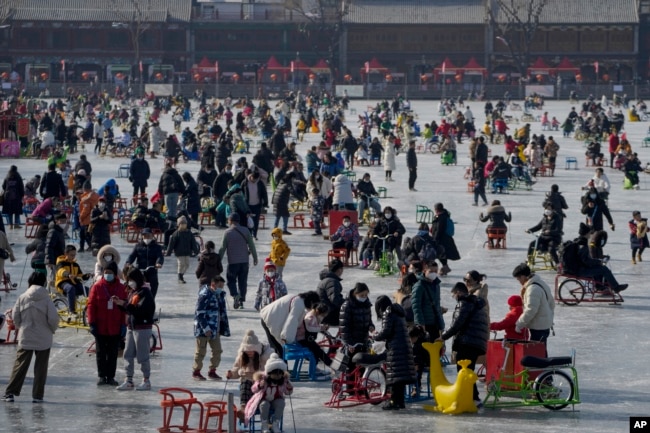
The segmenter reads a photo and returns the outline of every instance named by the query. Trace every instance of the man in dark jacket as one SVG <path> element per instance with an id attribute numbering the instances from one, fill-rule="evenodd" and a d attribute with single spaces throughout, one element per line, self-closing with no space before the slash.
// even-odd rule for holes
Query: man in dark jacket
<path id="1" fill-rule="evenodd" d="M 592 231 L 596 231 L 603 230 L 603 216 L 607 219 L 611 230 L 614 231 L 615 225 L 607 204 L 595 188 L 596 187 L 590 187 L 589 191 L 581 198 L 582 204 L 581 212 L 586 216 L 586 224 L 590 227 Z"/>
<path id="2" fill-rule="evenodd" d="M 159 285 L 158 274 L 158 270 L 164 263 L 164 255 L 161 245 L 157 243 L 153 236 L 151 229 L 145 227 L 142 231 L 142 239 L 136 245 L 127 259 L 125 266 L 134 264 L 137 260 L 137 267 L 142 273 L 150 284 L 151 292 L 155 299 Z M 125 276 L 129 272 L 124 272 Z"/>
<path id="3" fill-rule="evenodd" d="M 148 184 L 148 180 L 150 176 L 150 168 L 148 163 L 144 158 L 144 151 L 136 151 L 136 158 L 132 160 L 129 169 L 129 179 L 134 187 L 133 194 L 134 198 L 138 193 L 145 194 Z"/>
<path id="4" fill-rule="evenodd" d="M 424 262 L 422 272 L 415 274 L 418 280 L 412 289 L 411 299 L 411 303 L 413 311 L 414 324 L 423 326 L 429 336 L 430 341 L 436 340 L 445 326 L 440 300 L 440 280 L 437 274 L 438 266 L 434 259 L 433 261 Z"/>
<path id="5" fill-rule="evenodd" d="M 158 191 L 160 195 L 164 196 L 164 203 L 167 207 L 168 210 L 167 215 L 167 220 L 176 221 L 177 205 L 180 194 L 184 191 L 184 184 L 183 180 L 176 169 L 172 166 L 170 162 L 165 162 L 165 168 L 159 182 Z"/>
<path id="6" fill-rule="evenodd" d="M 81 154 L 83 155 L 80 155 L 80 159 L 75 165 L 73 170 L 76 174 L 79 170 L 84 170 L 87 176 L 91 177 L 92 167 L 85 154 Z"/>
<path id="7" fill-rule="evenodd" d="M 410 191 L 418 191 L 414 188 L 417 177 L 417 157 L 415 149 L 415 141 L 411 140 L 409 143 L 409 147 L 407 151 L 406 159 L 407 163 L 407 167 L 409 171 L 409 178 L 408 183 Z"/>
<path id="8" fill-rule="evenodd" d="M 379 202 L 376 198 L 378 194 L 372 182 L 370 173 L 364 173 L 363 177 L 357 184 L 357 194 L 359 199 L 358 206 L 358 220 L 362 222 L 363 215 L 365 208 L 369 206 L 375 211 L 375 215 L 379 215 L 381 212 L 381 208 Z"/>
<path id="9" fill-rule="evenodd" d="M 588 240 L 590 233 L 589 227 L 582 223 L 580 223 L 579 236 L 575 241 L 579 246 L 578 250 L 579 262 L 578 276 L 594 278 L 598 281 L 604 280 L 613 291 L 617 293 L 626 289 L 629 284 L 619 284 L 609 268 L 603 264 L 601 259 L 592 258 L 589 252 L 589 244 Z"/>
<path id="10" fill-rule="evenodd" d="M 42 198 L 45 199 L 51 197 L 61 197 L 67 195 L 66 187 L 60 174 L 56 172 L 56 165 L 52 163 L 48 165 L 48 171 L 44 174 L 40 184 L 39 192 Z"/>
<path id="11" fill-rule="evenodd" d="M 446 340 L 453 337 L 452 350 L 456 352 L 456 360 L 470 360 L 471 362 L 468 368 L 473 370 L 478 357 L 485 354 L 487 350 L 487 342 L 489 338 L 489 321 L 484 300 L 470 294 L 465 284 L 460 282 L 455 284 L 451 291 L 452 296 L 457 302 L 450 327 L 441 336 L 438 340 Z M 480 402 L 477 386 L 473 385 L 473 398 L 475 402 Z M 457 365 L 457 372 L 462 368 Z"/>
<path id="12" fill-rule="evenodd" d="M 49 223 L 45 244 L 45 264 L 48 269 L 50 269 L 51 275 L 51 281 L 54 281 L 54 270 L 57 258 L 65 253 L 65 235 L 64 228 L 66 224 L 67 218 L 65 214 L 61 213 L 56 215 L 54 221 Z"/>
<path id="13" fill-rule="evenodd" d="M 265 184 L 261 180 L 258 172 L 249 173 L 241 185 L 242 191 L 251 214 L 254 225 L 251 231 L 254 238 L 257 240 L 257 235 L 260 216 L 263 208 L 268 207 L 268 195 Z"/>
<path id="14" fill-rule="evenodd" d="M 485 166 L 488 161 L 488 157 L 489 149 L 487 145 L 483 136 L 478 138 L 478 143 L 475 152 L 474 158 L 475 162 L 479 162 L 481 166 Z"/>
<path id="15" fill-rule="evenodd" d="M 272 153 L 265 142 L 262 142 L 261 146 L 252 160 L 253 164 L 263 170 L 269 175 L 273 173 L 273 164 L 274 158 Z"/>
<path id="16" fill-rule="evenodd" d="M 551 191 L 547 194 L 543 206 L 550 205 L 554 212 L 558 215 L 559 228 L 560 232 L 563 228 L 563 220 L 566 216 L 563 211 L 569 208 L 565 199 L 559 191 L 559 187 L 556 183 L 551 186 Z"/>
<path id="17" fill-rule="evenodd" d="M 231 151 L 226 140 L 220 140 L 217 148 L 216 157 L 216 162 L 217 168 L 220 174 L 221 174 L 226 166 L 231 155 Z"/>
<path id="18" fill-rule="evenodd" d="M 333 259 L 330 263 L 327 270 L 320 271 L 320 280 L 317 289 L 321 302 L 325 304 L 329 307 L 328 315 L 323 319 L 322 323 L 331 326 L 339 326 L 339 314 L 344 301 L 342 293 L 342 286 L 340 282 L 344 267 L 343 262 L 337 259 Z"/>
<path id="19" fill-rule="evenodd" d="M 538 224 L 526 230 L 526 233 L 532 233 L 540 230 L 540 234 L 537 243 L 537 251 L 549 251 L 553 260 L 556 265 L 560 262 L 557 253 L 557 249 L 562 241 L 562 233 L 559 229 L 559 217 L 551 208 L 549 204 L 544 211 L 544 215 Z M 536 246 L 536 241 L 532 241 L 529 246 L 528 252 L 528 256 L 531 256 Z"/>
<path id="20" fill-rule="evenodd" d="M 198 185 L 201 198 L 208 197 L 212 197 L 212 191 L 213 185 L 217 177 L 217 173 L 212 162 L 209 162 L 201 168 L 197 175 L 196 181 Z"/>
<path id="21" fill-rule="evenodd" d="M 217 176 L 212 186 L 213 196 L 215 200 L 215 204 L 219 204 L 223 199 L 229 188 L 228 183 L 233 180 L 232 169 L 232 165 L 229 161 L 224 167 L 224 168 Z"/>

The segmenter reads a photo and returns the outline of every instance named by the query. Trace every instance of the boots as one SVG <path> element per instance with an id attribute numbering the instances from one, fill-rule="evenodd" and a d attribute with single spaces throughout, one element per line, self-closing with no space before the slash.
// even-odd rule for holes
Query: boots
<path id="1" fill-rule="evenodd" d="M 276 419 L 273 421 L 272 428 L 273 433 L 281 433 L 280 420 Z"/>
<path id="2" fill-rule="evenodd" d="M 443 265 L 443 266 L 440 273 L 441 276 L 445 276 L 452 270 L 447 266 L 449 265 Z"/>
<path id="3" fill-rule="evenodd" d="M 271 426 L 268 421 L 268 419 L 263 419 L 260 421 L 261 431 L 263 433 L 269 433 L 271 432 L 270 428 Z"/>
<path id="4" fill-rule="evenodd" d="M 184 274 L 180 273 L 178 275 L 178 282 L 184 284 L 187 282 L 184 279 Z"/>
<path id="5" fill-rule="evenodd" d="M 642 256 L 640 252 L 639 252 L 637 256 L 637 260 L 638 262 L 642 262 L 643 260 L 642 261 Z"/>

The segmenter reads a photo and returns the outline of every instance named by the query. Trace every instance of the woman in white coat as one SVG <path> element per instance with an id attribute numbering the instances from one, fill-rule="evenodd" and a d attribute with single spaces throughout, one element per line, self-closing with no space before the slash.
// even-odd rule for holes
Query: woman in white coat
<path id="1" fill-rule="evenodd" d="M 384 151 L 384 159 L 385 181 L 392 181 L 392 171 L 396 169 L 395 157 L 396 155 L 394 141 L 394 136 L 389 136 L 384 144 L 385 153 Z"/>
<path id="2" fill-rule="evenodd" d="M 314 291 L 310 291 L 293 296 L 284 296 L 263 308 L 260 313 L 262 326 L 266 334 L 270 346 L 273 348 L 280 358 L 283 358 L 283 345 L 290 344 L 296 343 L 296 336 L 299 325 L 302 323 L 307 312 L 313 308 L 320 300 L 318 293 Z"/>

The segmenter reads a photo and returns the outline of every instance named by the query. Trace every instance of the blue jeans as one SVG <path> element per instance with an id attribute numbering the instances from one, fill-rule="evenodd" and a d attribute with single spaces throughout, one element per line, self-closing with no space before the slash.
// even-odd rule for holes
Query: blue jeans
<path id="1" fill-rule="evenodd" d="M 245 302 L 247 291 L 247 282 L 249 267 L 249 262 L 244 263 L 228 264 L 226 277 L 227 279 L 227 285 L 231 296 L 234 298 L 239 295 L 241 302 Z"/>
<path id="2" fill-rule="evenodd" d="M 165 204 L 168 210 L 167 215 L 169 219 L 175 219 L 177 214 L 177 206 L 179 195 L 179 193 L 170 193 L 164 195 Z"/>
<path id="3" fill-rule="evenodd" d="M 277 228 L 279 224 L 280 220 L 281 217 L 283 222 L 283 228 L 282 226 L 283 231 L 287 231 L 288 221 L 289 217 L 288 216 L 284 216 L 276 215 L 275 223 L 274 224 L 274 228 Z"/>
<path id="4" fill-rule="evenodd" d="M 77 296 L 87 295 L 84 287 L 81 282 L 74 284 L 68 282 L 64 282 L 62 287 L 65 294 L 66 294 L 68 303 L 68 309 L 71 314 L 75 314 L 75 301 Z"/>
<path id="5" fill-rule="evenodd" d="M 11 225 L 19 225 L 21 224 L 20 219 L 20 214 L 8 214 L 8 224 Z"/>

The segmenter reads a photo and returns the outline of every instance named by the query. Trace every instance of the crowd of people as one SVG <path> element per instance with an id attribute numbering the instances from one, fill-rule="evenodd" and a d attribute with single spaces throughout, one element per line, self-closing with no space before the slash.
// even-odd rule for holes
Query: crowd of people
<path id="1" fill-rule="evenodd" d="M 188 272 L 194 270 L 199 288 L 194 318 L 195 351 L 191 376 L 196 380 L 206 380 L 201 372 L 208 345 L 212 351 L 206 378 L 220 381 L 221 336 L 230 336 L 227 308 L 228 294 L 234 310 L 246 309 L 250 265 L 261 262 L 256 245 L 260 222 L 269 206 L 275 214 L 270 252 L 254 295 L 253 308 L 258 311 L 268 344 L 261 343 L 253 330 L 246 331 L 234 365 L 224 376 L 240 380 L 241 418 L 248 419 L 259 406 L 266 432 L 271 424 L 270 408 L 281 418 L 285 397 L 294 391 L 282 358 L 286 344 L 298 344 L 308 348 L 323 365 L 319 377 L 332 377 L 331 358 L 315 343 L 319 332 L 338 326 L 343 349 L 354 368 L 354 355 L 370 351 L 371 341 L 384 342 L 387 380 L 392 392 L 384 410 L 405 409 L 405 385 L 414 383 L 413 396 L 418 396 L 426 359 L 420 355 L 422 341 L 450 340 L 457 359 L 470 359 L 470 369 L 486 351 L 490 330 L 505 330 L 508 339 L 546 342 L 553 324 L 554 295 L 542 278 L 523 263 L 512 272 L 522 292 L 507 299 L 510 310 L 504 320 L 491 322 L 486 275 L 472 269 L 450 289 L 456 306 L 446 321 L 441 301 L 441 279 L 451 272 L 450 262 L 462 258 L 454 240 L 454 221 L 442 202 L 433 205 L 433 219 L 410 234 L 393 206 L 382 206 L 370 173 L 364 173 L 356 184 L 349 177 L 354 165 L 383 161 L 384 181 L 392 182 L 396 155 L 405 150 L 409 192 L 416 193 L 418 158 L 416 151 L 417 124 L 406 100 L 398 96 L 391 102 L 383 101 L 362 119 L 360 137 L 355 137 L 342 109 L 323 95 L 291 94 L 273 109 L 263 99 L 257 107 L 249 98 L 217 102 L 180 100 L 176 110 L 167 98 L 155 98 L 141 126 L 141 110 L 113 109 L 101 95 L 74 95 L 45 107 L 17 100 L 15 110 L 29 114 L 33 129 L 24 146 L 30 147 L 40 134 L 38 149 L 51 148 L 46 172 L 24 182 L 16 166 L 11 166 L 3 182 L 3 214 L 7 214 L 8 227 L 0 226 L 1 270 L 5 259 L 16 260 L 4 230 L 22 228 L 21 215 L 29 208 L 27 223 L 40 226 L 26 251 L 31 257 L 30 288 L 19 298 L 13 310 L 14 321 L 21 330 L 16 365 L 3 399 L 10 402 L 19 394 L 33 350 L 36 354 L 39 379 L 34 381 L 33 401 L 42 401 L 49 351 L 56 325 L 40 316 L 51 307 L 47 287 L 66 295 L 69 317 L 76 317 L 76 297 L 87 296 L 89 330 L 96 340 L 98 385 L 111 385 L 120 390 L 151 390 L 148 353 L 159 286 L 158 272 L 165 264 L 165 256 L 176 256 L 178 282 L 185 285 Z M 494 193 L 505 192 L 512 177 L 532 186 L 543 167 L 553 177 L 559 146 L 552 137 L 532 134 L 528 123 L 509 136 L 504 116 L 505 102 L 484 104 L 489 119 L 478 137 L 470 106 L 440 105 L 441 122 L 427 122 L 422 135 L 426 144 L 438 139 L 455 158 L 456 144 L 468 139 L 474 206 L 489 206 L 479 220 L 489 223 L 486 231 L 505 230 L 512 217 L 499 200 L 487 201 L 486 188 L 489 180 Z M 574 263 L 571 273 L 603 280 L 602 291 L 626 290 L 603 263 L 604 218 L 613 232 L 615 225 L 607 205 L 610 188 L 604 155 L 594 144 L 586 149 L 596 168 L 579 206 L 586 220 L 579 230 L 573 262 L 560 257 L 566 212 L 570 207 L 555 184 L 544 199 L 542 220 L 527 231 L 541 233 L 529 249 L 548 250 L 555 264 Z M 345 258 L 331 260 L 313 289 L 290 295 L 285 280 L 292 253 L 288 223 L 294 202 L 307 207 L 315 235 L 322 235 L 326 213 L 347 210 L 339 227 L 332 227 L 326 248 L 345 250 Z M 118 222 L 133 227 L 139 238 L 122 264 L 111 230 L 124 194 L 113 179 L 98 181 L 84 153 L 72 169 L 68 157 L 79 152 L 80 143 L 95 144 L 95 154 L 111 151 L 114 139 L 131 151 L 128 178 L 133 187 L 133 207 Z M 402 271 L 400 286 L 392 298 L 383 295 L 370 302 L 371 285 L 359 281 L 346 294 L 340 281 L 351 255 L 359 253 L 362 268 L 378 269 L 382 253 L 394 254 Z M 609 129 L 610 169 L 620 153 L 627 159 L 621 165 L 632 188 L 637 186 L 641 164 L 620 129 Z M 628 224 L 633 264 L 639 263 L 648 244 L 646 219 L 636 210 Z M 198 127 L 169 135 L 160 130 L 160 117 L 184 114 L 193 109 Z M 297 112 L 297 141 L 307 134 L 321 133 L 323 140 L 300 156 L 291 135 L 291 116 Z M 206 210 L 217 229 L 223 229 L 220 246 L 210 239 L 201 247 L 199 237 L 204 227 L 198 217 Z M 196 176 L 176 169 L 179 158 L 196 153 L 201 166 Z M 244 134 L 258 131 L 264 140 L 249 162 Z M 83 272 L 76 256 L 87 252 L 96 258 L 95 272 Z M 125 380 L 115 381 L 118 350 L 123 340 Z M 163 173 L 156 179 L 148 163 L 163 152 Z M 491 156 L 489 146 L 501 135 L 504 156 Z M 134 384 L 134 360 L 139 362 L 143 383 Z M 501 240 L 490 238 L 489 247 L 499 248 Z M 76 126 L 77 117 L 88 122 L 85 128 Z M 122 130 L 122 139 L 114 138 L 113 128 Z M 28 322 L 36 335 L 22 331 Z M 341 398 L 350 398 L 352 390 L 343 390 Z M 572 109 L 567 118 L 583 117 Z M 371 319 L 373 304 L 378 326 Z M 476 386 L 473 398 L 481 404 Z"/>

